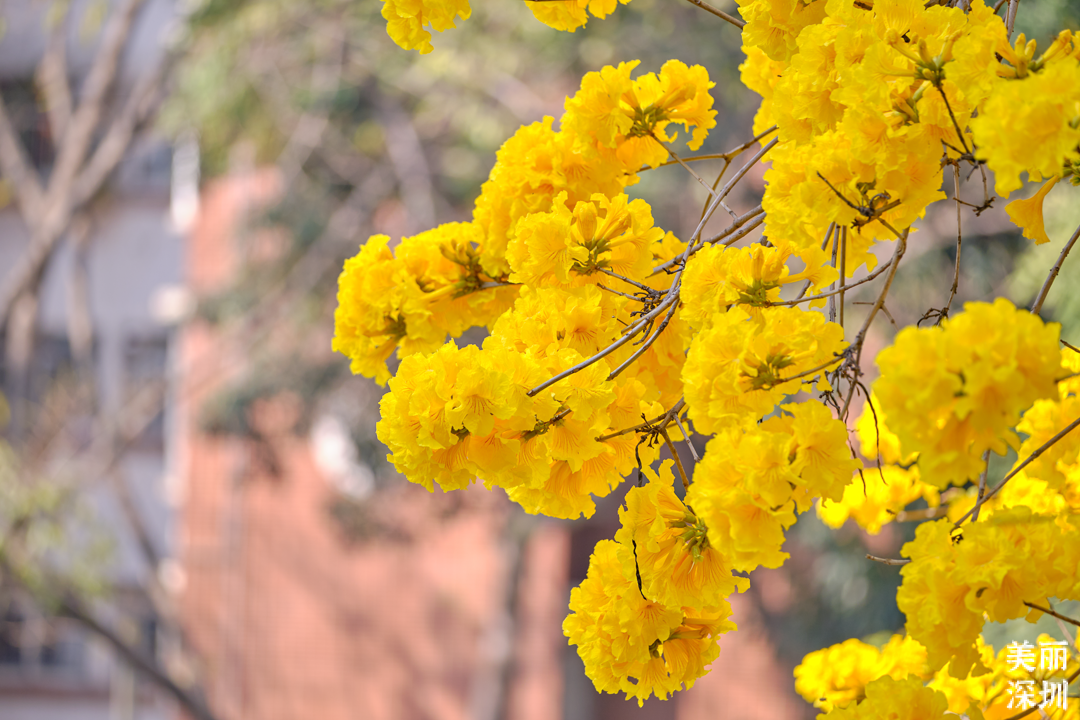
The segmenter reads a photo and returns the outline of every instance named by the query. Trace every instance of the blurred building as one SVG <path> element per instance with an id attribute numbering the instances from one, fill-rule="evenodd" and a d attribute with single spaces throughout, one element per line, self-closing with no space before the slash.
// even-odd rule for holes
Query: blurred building
<path id="1" fill-rule="evenodd" d="M 4 368 L 4 395 L 25 400 L 32 413 L 66 407 L 65 393 L 90 392 L 89 404 L 64 418 L 51 445 L 43 446 L 32 436 L 30 417 L 17 417 L 12 442 L 20 453 L 41 453 L 34 463 L 67 480 L 76 477 L 93 517 L 89 527 L 101 530 L 113 545 L 104 580 L 115 590 L 108 604 L 95 609 L 147 655 L 158 654 L 158 624 L 146 591 L 173 554 L 173 516 L 166 480 L 171 460 L 170 417 L 161 395 L 169 395 L 169 362 L 176 336 L 154 310 L 182 281 L 183 236 L 170 217 L 173 148 L 159 140 L 145 140 L 128 153 L 104 192 L 83 213 L 46 267 L 38 296 L 37 320 L 29 376 L 20 380 Z M 9 582 L 0 587 L 0 718 L 7 720 L 146 720 L 171 717 L 172 711 L 150 684 L 138 679 L 101 641 L 70 619 L 51 617 Z M 45 49 L 48 3 L 10 0 L 0 8 L 4 28 L 0 44 L 0 92 L 29 160 L 43 177 L 49 176 L 56 148 L 34 76 Z M 117 82 L 119 98 L 160 55 L 162 32 L 173 13 L 173 0 L 151 0 L 141 9 L 121 64 Z M 87 466 L 80 462 L 96 431 L 92 423 L 132 418 L 131 405 L 144 396 L 154 396 L 124 450 L 103 472 L 82 476 Z M 98 33 L 93 17 L 110 3 L 74 2 L 66 40 L 68 78 L 76 89 L 89 68 Z M 31 238 L 13 202 L 10 180 L 0 184 L 0 285 L 5 283 Z M 71 527 L 69 541 L 78 546 L 83 528 Z M 80 374 L 91 382 L 76 389 L 74 381 Z"/>

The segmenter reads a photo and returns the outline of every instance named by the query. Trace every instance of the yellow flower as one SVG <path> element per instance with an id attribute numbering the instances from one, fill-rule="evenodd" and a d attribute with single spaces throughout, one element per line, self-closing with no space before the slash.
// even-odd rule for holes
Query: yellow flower
<path id="1" fill-rule="evenodd" d="M 922 681 L 914 677 L 898 680 L 890 676 L 885 676 L 871 682 L 865 688 L 866 697 L 857 704 L 849 705 L 843 708 L 834 708 L 831 712 L 817 716 L 822 720 L 944 720 L 948 713 L 948 701 L 943 694 L 923 685 Z"/>
<path id="2" fill-rule="evenodd" d="M 605 540 L 598 542 L 591 558 L 587 578 L 571 592 L 570 613 L 562 627 L 571 644 L 577 646 L 587 674 L 601 692 L 625 692 L 640 703 L 652 695 L 662 699 L 682 686 L 690 687 L 719 653 L 718 636 L 736 628 L 727 618 L 731 608 L 722 600 L 714 608 L 672 607 L 645 597 L 634 576 L 627 573 L 625 564 L 618 558 L 625 549 L 617 542 Z"/>
<path id="3" fill-rule="evenodd" d="M 1022 229 L 1023 236 L 1035 240 L 1036 245 L 1047 243 L 1049 239 L 1044 228 L 1043 203 L 1047 194 L 1060 179 L 1060 176 L 1055 176 L 1045 183 L 1031 198 L 1016 200 L 1006 205 L 1006 212 L 1016 225 Z"/>
<path id="4" fill-rule="evenodd" d="M 557 2 L 529 1 L 525 2 L 537 19 L 554 29 L 572 32 L 587 23 L 588 17 L 586 10 L 596 17 L 603 18 L 612 13 L 619 3 L 626 4 L 631 0 L 572 0 L 561 0 Z"/>
<path id="5" fill-rule="evenodd" d="M 769 57 L 778 61 L 785 61 L 796 52 L 796 40 L 804 28 L 822 21 L 826 12 L 826 2 L 821 1 L 808 3 L 803 0 L 738 0 L 740 15 L 747 21 L 743 31 L 744 46 L 758 47 Z"/>
<path id="6" fill-rule="evenodd" d="M 883 526 L 893 521 L 898 513 L 906 508 L 908 504 L 921 497 L 926 499 L 931 508 L 940 504 L 938 490 L 920 481 L 917 468 L 906 469 L 893 465 L 884 465 L 880 469 L 870 464 L 861 475 L 855 474 L 845 489 L 841 501 L 821 501 L 817 508 L 818 515 L 826 525 L 835 528 L 841 527 L 849 517 L 872 536 L 878 534 Z"/>
<path id="7" fill-rule="evenodd" d="M 734 425 L 752 423 L 770 412 L 785 396 L 797 392 L 804 386 L 828 387 L 822 366 L 837 358 L 846 346 L 841 326 L 826 321 L 821 313 L 793 308 L 768 308 L 761 312 L 759 321 L 738 305 L 723 313 L 715 313 L 709 327 L 698 333 L 691 342 L 683 372 L 686 398 L 691 418 L 700 431 L 709 433 Z"/>
<path id="8" fill-rule="evenodd" d="M 455 18 L 468 19 L 472 11 L 467 0 L 383 0 L 382 16 L 388 21 L 387 31 L 394 42 L 404 49 L 418 49 L 421 54 L 429 53 L 434 49 L 430 42 L 431 34 L 424 29 L 425 25 L 439 32 L 455 26 Z"/>
<path id="9" fill-rule="evenodd" d="M 789 416 L 774 416 L 763 422 L 721 430 L 707 445 L 705 454 L 694 473 L 694 480 L 687 494 L 687 504 L 708 529 L 709 544 L 730 560 L 734 569 L 750 571 L 759 566 L 778 567 L 788 556 L 781 551 L 785 530 L 795 522 L 795 512 L 808 510 L 814 499 L 825 493 L 837 499 L 859 463 L 848 453 L 845 427 L 820 403 L 811 401 L 783 406 Z"/>
<path id="10" fill-rule="evenodd" d="M 983 468 L 982 454 L 989 449 L 1003 455 L 1008 447 L 1019 448 L 1019 439 L 1012 429 L 1022 414 L 1034 401 L 1055 395 L 1055 376 L 1061 373 L 1057 323 L 1044 324 L 1039 318 L 1001 298 L 992 303 L 967 303 L 963 312 L 932 328 L 906 328 L 897 335 L 893 346 L 880 352 L 876 361 L 882 374 L 873 386 L 880 410 L 888 417 L 889 429 L 896 433 L 904 452 L 917 452 L 921 479 L 941 489 L 977 477 Z"/>
<path id="11" fill-rule="evenodd" d="M 795 690 L 806 700 L 827 713 L 835 707 L 843 708 L 866 697 L 866 685 L 883 676 L 902 680 L 910 674 L 920 677 L 928 676 L 925 649 L 909 637 L 895 634 L 881 650 L 859 640 L 853 639 L 807 654 L 795 669 Z"/>
<path id="12" fill-rule="evenodd" d="M 953 522 L 948 519 L 924 523 L 917 528 L 915 540 L 902 548 L 902 554 L 912 560 L 900 570 L 904 580 L 897 594 L 898 607 L 907 615 L 907 632 L 927 649 L 929 666 L 934 672 L 947 665 L 952 677 L 963 678 L 974 668 L 985 673 L 976 641 L 986 618 L 996 623 L 1029 615 L 1025 601 L 1043 603 L 1047 597 L 1080 600 L 1080 582 L 1075 569 L 1080 566 L 1080 551 L 1074 542 L 1076 531 L 1053 516 L 1037 515 L 1025 506 L 986 512 L 990 516 L 964 526 L 960 534 L 953 532 Z M 1045 562 L 1033 563 L 1031 558 L 1046 558 Z"/>
<path id="13" fill-rule="evenodd" d="M 1070 57 L 1065 57 L 1026 77 L 997 83 L 976 118 L 970 121 L 978 149 L 977 157 L 985 161 L 995 174 L 997 192 L 1004 197 L 1021 186 L 1020 173 L 1027 171 L 1030 181 L 1059 175 L 1064 164 L 1080 160 L 1080 61 Z"/>
<path id="14" fill-rule="evenodd" d="M 633 572 L 640 575 L 645 596 L 671 606 L 710 606 L 732 594 L 736 589 L 745 590 L 749 585 L 746 579 L 732 575 L 730 564 L 720 551 L 710 545 L 705 524 L 676 496 L 673 488 L 672 459 L 664 462 L 658 474 L 648 467 L 642 468 L 650 482 L 644 487 L 634 487 L 627 493 L 625 506 L 620 509 L 621 528 L 614 538 L 621 544 L 624 572 Z"/>
<path id="15" fill-rule="evenodd" d="M 614 150 L 626 173 L 636 173 L 644 164 L 655 168 L 669 156 L 661 142 L 670 142 L 674 139 L 667 134 L 667 127 L 675 122 L 694 132 L 688 146 L 693 150 L 698 149 L 715 123 L 716 110 L 712 110 L 713 100 L 708 91 L 714 86 L 701 66 L 689 67 L 674 59 L 663 64 L 659 76 L 650 73 L 631 81 L 630 74 L 640 61 L 622 63 L 617 67 L 606 66 L 600 71 L 587 74 L 578 93 L 566 101 L 562 125 L 563 131 L 575 137 L 579 148 L 587 155 L 603 148 Z"/>

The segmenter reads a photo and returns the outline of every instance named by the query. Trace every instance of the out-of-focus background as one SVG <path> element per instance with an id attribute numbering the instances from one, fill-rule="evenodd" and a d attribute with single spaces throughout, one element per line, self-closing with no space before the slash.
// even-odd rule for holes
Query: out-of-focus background
<path id="1" fill-rule="evenodd" d="M 718 125 L 702 152 L 725 150 L 746 141 L 757 99 L 738 82 L 739 33 L 718 18 L 675 0 L 638 0 L 572 34 L 551 31 L 518 0 L 477 0 L 471 19 L 434 38 L 435 51 L 424 57 L 392 45 L 376 3 L 351 0 L 4 0 L 0 6 L 0 342 L 4 427 L 0 450 L 0 720 L 337 720 L 810 718 L 816 712 L 793 693 L 791 671 L 805 652 L 852 637 L 883 639 L 903 625 L 894 600 L 898 571 L 864 560 L 865 553 L 896 555 L 911 526 L 888 526 L 875 537 L 850 526 L 830 531 L 810 512 L 792 529 L 784 568 L 754 572 L 750 592 L 732 599 L 739 631 L 725 637 L 711 674 L 670 702 L 633 703 L 595 692 L 561 630 L 570 588 L 584 577 L 593 544 L 614 534 L 623 488 L 604 500 L 591 520 L 556 522 L 525 515 L 498 492 L 427 493 L 396 475 L 374 433 L 381 387 L 349 374 L 346 360 L 330 353 L 337 277 L 343 262 L 374 232 L 400 238 L 451 220 L 466 220 L 499 145 L 521 125 L 555 116 L 587 70 L 640 59 L 639 72 L 656 71 L 669 57 L 707 66 L 714 81 Z M 1057 187 L 1047 199 L 1050 245 L 1034 251 L 996 207 L 977 218 L 965 213 L 960 301 L 1005 295 L 1027 302 L 1079 218 L 1075 188 Z M 955 253 L 955 204 L 940 203 L 923 222 L 887 308 L 902 327 L 948 296 Z M 678 166 L 647 172 L 631 194 L 650 200 L 659 226 L 685 235 L 699 218 L 705 192 Z M 1024 4 L 1020 27 L 1042 43 L 1080 14 L 1069 0 L 1044 0 Z M 1061 280 L 1046 306 L 1074 344 L 1080 343 L 1080 284 Z M 752 208 L 763 184 L 757 168 L 733 208 Z M 996 628 L 999 643 L 1035 638 L 1034 628 Z M 886 345 L 895 329 L 883 323 L 870 349 Z"/>

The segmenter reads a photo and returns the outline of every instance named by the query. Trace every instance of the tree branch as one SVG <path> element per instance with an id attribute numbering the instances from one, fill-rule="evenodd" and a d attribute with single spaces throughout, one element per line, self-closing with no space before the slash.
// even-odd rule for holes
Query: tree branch
<path id="1" fill-rule="evenodd" d="M 44 97 L 51 135 L 58 144 L 66 132 L 72 115 L 73 101 L 71 88 L 68 80 L 66 46 L 67 12 L 64 17 L 53 31 L 44 55 L 38 68 L 38 83 Z"/>
<path id="2" fill-rule="evenodd" d="M 1032 315 L 1039 315 L 1050 288 L 1060 271 L 1061 266 L 1080 236 L 1080 225 L 1076 230 L 1061 252 L 1055 264 L 1052 268 L 1037 297 L 1032 306 L 1031 311 Z"/>

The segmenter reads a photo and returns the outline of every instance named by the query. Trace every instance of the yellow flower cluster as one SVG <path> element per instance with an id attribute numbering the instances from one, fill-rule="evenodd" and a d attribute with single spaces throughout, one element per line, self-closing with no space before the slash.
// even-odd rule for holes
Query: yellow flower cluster
<path id="1" fill-rule="evenodd" d="M 975 648 L 984 670 L 961 678 L 952 677 L 945 668 L 933 673 L 926 661 L 926 649 L 909 637 L 895 635 L 881 648 L 854 639 L 808 654 L 795 670 L 797 692 L 826 713 L 836 708 L 845 708 L 862 701 L 876 678 L 886 676 L 898 681 L 925 683 L 926 688 L 944 695 L 949 713 L 988 720 L 1003 720 L 1017 713 L 1014 682 L 1032 680 L 1041 690 L 1043 680 L 1057 684 L 1069 673 L 1059 665 L 1055 670 L 1038 665 L 1033 673 L 1022 666 L 1007 646 L 997 653 L 980 637 L 976 639 Z M 1068 702 L 1065 712 L 1054 712 L 1053 716 L 1062 720 L 1074 720 L 1080 716 L 1080 707 Z M 1054 642 L 1053 637 L 1043 634 L 1036 640 L 1041 645 Z"/>
<path id="2" fill-rule="evenodd" d="M 780 287 L 809 279 L 812 286 L 828 285 L 838 277 L 838 273 L 829 265 L 824 257 L 800 273 L 792 274 L 788 265 L 791 250 L 755 244 L 744 248 L 727 248 L 717 245 L 708 245 L 696 253 L 693 264 L 688 264 L 682 278 L 683 293 L 690 300 L 683 312 L 684 319 L 696 328 L 707 327 L 715 314 L 725 312 L 730 305 L 740 305 L 758 321 L 762 320 L 760 309 L 780 300 Z"/>
<path id="3" fill-rule="evenodd" d="M 710 529 L 710 542 L 728 556 L 736 569 L 750 571 L 759 566 L 779 567 L 789 555 L 781 551 L 785 530 L 795 522 L 797 512 L 807 511 L 817 496 L 839 500 L 852 475 L 862 464 L 851 456 L 845 427 L 821 402 L 810 401 L 782 406 L 785 414 L 771 417 L 764 421 L 722 430 L 709 442 L 686 499 Z"/>
<path id="4" fill-rule="evenodd" d="M 416 49 L 422 54 L 430 53 L 433 49 L 430 40 L 432 34 L 423 28 L 428 27 L 440 32 L 455 26 L 455 18 L 468 19 L 472 13 L 468 0 L 383 0 L 382 15 L 387 21 L 387 31 L 394 42 L 404 49 Z"/>
<path id="5" fill-rule="evenodd" d="M 545 24 L 555 29 L 572 32 L 587 23 L 589 13 L 598 18 L 603 18 L 612 13 L 619 3 L 626 4 L 631 0 L 569 0 L 547 1 L 526 0 L 526 4 L 532 11 L 535 17 Z"/>
<path id="6" fill-rule="evenodd" d="M 625 507 L 620 510 L 622 528 L 614 537 L 622 546 L 633 548 L 634 572 L 642 580 L 642 592 L 648 597 L 668 606 L 677 607 L 686 606 L 703 607 L 732 594 L 736 588 L 744 591 L 750 583 L 744 578 L 732 575 L 729 557 L 712 545 L 706 524 L 674 493 L 673 461 L 667 460 L 656 474 L 650 468 L 642 469 L 650 481 L 646 486 L 632 488 L 627 495 Z"/>
<path id="7" fill-rule="evenodd" d="M 989 449 L 1003 456 L 1009 447 L 1019 448 L 1019 439 L 1012 429 L 1033 401 L 1054 395 L 1056 377 L 1062 374 L 1058 341 L 1059 325 L 1048 323 L 1000 298 L 993 303 L 968 303 L 964 311 L 936 327 L 903 329 L 897 336 L 894 345 L 879 353 L 877 360 L 881 375 L 873 386 L 880 406 L 905 452 L 916 452 L 922 480 L 940 489 L 978 477 L 984 466 L 981 455 Z"/>
<path id="8" fill-rule="evenodd" d="M 1020 458 L 1028 457 L 1080 415 L 1080 352 L 1065 348 L 1061 353 L 1061 373 L 1064 379 L 1058 383 L 1058 399 L 1039 399 L 1024 415 L 1017 427 L 1018 431 L 1027 435 L 1019 450 Z M 1069 486 L 1074 493 L 1080 488 L 1080 434 L 1070 433 L 1052 446 L 1028 466 L 1024 471 L 1032 479 L 1041 481 L 1053 490 L 1062 490 Z"/>
<path id="9" fill-rule="evenodd" d="M 416 353 L 430 353 L 442 345 L 448 335 L 455 337 L 474 325 L 486 326 L 509 307 L 516 293 L 510 287 L 497 287 L 481 293 L 485 286 L 496 284 L 481 267 L 475 248 L 481 235 L 474 223 L 449 223 L 401 241 L 395 253 L 389 249 L 389 238 L 383 234 L 370 238 L 358 255 L 348 260 L 340 277 L 333 349 L 352 359 L 352 371 L 385 382 L 390 376 L 385 360 L 396 351 L 401 358 Z"/>
<path id="10" fill-rule="evenodd" d="M 566 103 L 567 115 L 563 127 L 580 139 L 586 151 L 596 148 L 615 149 L 619 161 L 629 170 L 633 171 L 645 165 L 655 167 L 668 158 L 668 153 L 658 141 L 671 142 L 675 139 L 666 132 L 670 124 L 681 124 L 688 130 L 693 127 L 693 135 L 687 146 L 692 150 L 698 149 L 715 123 L 716 110 L 712 110 L 713 101 L 707 90 L 714 86 L 703 67 L 689 67 L 676 59 L 664 63 L 659 76 L 649 73 L 633 81 L 629 74 L 639 63 L 635 61 L 605 68 L 601 72 L 585 75 L 580 92 Z"/>
<path id="11" fill-rule="evenodd" d="M 1058 328 L 1004 300 L 971 304 L 933 329 L 906 328 L 876 360 L 881 374 L 857 427 L 863 456 L 880 464 L 866 471 L 849 444 L 847 425 L 822 402 L 797 396 L 829 393 L 838 376 L 851 380 L 866 330 L 849 349 L 842 327 L 817 311 L 822 295 L 790 308 L 779 298 L 782 287 L 800 281 L 812 292 L 875 262 L 874 242 L 903 238 L 941 193 L 941 166 L 986 161 L 1003 196 L 1020 186 L 1020 176 L 1051 179 L 1035 196 L 1007 208 L 1026 236 L 1045 243 L 1041 201 L 1056 181 L 1080 169 L 1080 49 L 1074 35 L 1065 31 L 1040 56 L 1023 37 L 1010 44 L 1004 22 L 981 0 L 949 6 L 917 0 L 737 0 L 744 17 L 742 80 L 764 98 L 754 122 L 769 150 L 763 206 L 766 241 L 745 248 L 726 247 L 695 236 L 689 245 L 654 225 L 650 206 L 625 194 L 642 170 L 667 161 L 677 125 L 696 151 L 716 122 L 707 71 L 675 61 L 634 79 L 635 60 L 586 74 L 556 127 L 553 117 L 520 128 L 501 148 L 468 223 L 450 223 L 394 244 L 385 236 L 372 237 L 341 273 L 334 348 L 350 357 L 353 371 L 389 383 L 377 432 L 398 471 L 426 488 L 460 489 L 477 480 L 502 489 L 527 511 L 566 519 L 587 515 L 635 467 L 649 483 L 629 490 L 616 537 L 597 544 L 586 579 L 572 594 L 564 630 L 598 689 L 642 700 L 691 686 L 720 652 L 719 635 L 733 629 L 727 597 L 748 585 L 737 573 L 784 563 L 784 532 L 816 502 L 823 521 L 837 527 L 850 518 L 874 533 L 920 497 L 946 518 L 918 527 L 897 601 L 907 616 L 907 638 L 896 636 L 881 650 L 853 640 L 808 656 L 796 672 L 798 691 L 834 718 L 936 718 L 951 713 L 988 711 L 1009 676 L 979 637 L 984 621 L 1030 616 L 1026 603 L 1080 597 L 1080 551 L 1075 541 L 1080 513 L 1080 432 L 1042 454 L 985 503 L 960 488 L 985 470 L 984 452 L 1034 454 L 1080 414 L 1080 354 L 1058 349 Z M 467 0 L 383 0 L 390 35 L 402 46 L 430 52 L 430 33 L 469 16 Z M 712 437 L 692 474 L 677 465 L 686 500 L 678 499 L 671 461 L 653 471 L 660 443 L 683 439 L 683 420 Z M 570 32 L 627 0 L 570 0 L 529 4 L 541 21 Z M 490 331 L 482 347 L 445 342 L 475 325 Z M 953 528 L 979 502 L 978 522 Z"/>
<path id="12" fill-rule="evenodd" d="M 816 707 L 827 713 L 835 707 L 843 708 L 866 697 L 866 685 L 880 677 L 887 676 L 900 681 L 911 675 L 922 676 L 926 674 L 926 650 L 919 644 L 907 636 L 895 635 L 881 649 L 854 638 L 808 654 L 794 671 L 796 692 Z"/>
<path id="13" fill-rule="evenodd" d="M 1041 57 L 1035 58 L 1035 41 L 1027 42 L 1022 33 L 1011 48 L 1006 38 L 999 38 L 996 48 L 1006 64 L 997 66 L 1002 77 L 993 83 L 991 92 L 978 116 L 970 121 L 975 141 L 979 148 L 978 157 L 985 160 L 995 175 L 997 192 L 1004 197 L 1021 186 L 1020 173 L 1027 172 L 1030 180 L 1062 175 L 1065 167 L 1080 160 L 1080 43 L 1071 31 L 1063 31 Z"/>
<path id="14" fill-rule="evenodd" d="M 601 540 L 596 546 L 590 562 L 587 578 L 571 591 L 570 610 L 563 627 L 570 643 L 578 646 L 588 676 L 600 691 L 615 693 L 621 691 L 643 703 L 651 694 L 663 699 L 683 686 L 690 688 L 720 652 L 718 636 L 736 628 L 728 618 L 731 608 L 725 600 L 716 599 L 710 607 L 668 606 L 646 596 L 634 575 L 634 549 L 615 541 Z"/>
<path id="15" fill-rule="evenodd" d="M 842 327 L 826 320 L 822 314 L 795 308 L 771 308 L 755 317 L 737 304 L 726 312 L 714 314 L 708 326 L 696 335 L 690 345 L 683 373 L 686 397 L 695 426 L 702 432 L 713 433 L 725 428 L 753 422 L 767 414 L 788 395 L 816 386 L 823 391 L 831 388 L 824 376 L 825 369 L 834 369 L 845 346 Z"/>
<path id="16" fill-rule="evenodd" d="M 989 517 L 955 530 L 948 519 L 925 523 L 918 527 L 915 540 L 905 545 L 901 552 L 912 561 L 902 568 L 903 583 L 897 594 L 898 607 L 907 615 L 907 632 L 927 649 L 929 668 L 935 671 L 948 664 L 950 675 L 963 678 L 973 668 L 983 671 L 975 642 L 983 627 L 984 616 L 995 623 L 1029 615 L 1025 601 L 1044 604 L 1050 596 L 1060 600 L 1080 599 L 1080 549 L 1075 542 L 1076 517 L 1037 515 L 1024 506 L 994 511 Z"/>
<path id="17" fill-rule="evenodd" d="M 899 512 L 916 499 L 923 498 L 931 508 L 940 506 L 940 494 L 938 489 L 921 481 L 918 466 L 913 465 L 916 455 L 901 459 L 899 438 L 886 427 L 884 414 L 876 397 L 872 396 L 856 423 L 862 454 L 866 459 L 879 461 L 877 466 L 871 465 L 845 488 L 843 498 L 838 502 L 821 500 L 817 508 L 818 516 L 830 527 L 839 528 L 850 518 L 870 534 L 877 534 L 883 526 L 893 521 Z"/>
<path id="18" fill-rule="evenodd" d="M 819 244 L 831 222 L 856 229 L 848 237 L 847 272 L 876 261 L 867 252 L 874 239 L 893 235 L 877 218 L 903 228 L 922 215 L 927 205 L 943 196 L 932 178 L 939 174 L 943 140 L 959 147 L 962 143 L 944 105 L 943 93 L 956 116 L 965 116 L 981 101 L 978 83 L 968 83 L 962 90 L 951 77 L 993 61 L 993 47 L 974 42 L 974 38 L 1004 26 L 978 1 L 967 15 L 958 8 L 930 7 L 914 0 L 877 3 L 868 11 L 855 3 L 815 2 L 784 17 L 774 11 L 791 3 L 758 0 L 754 4 L 772 7 L 770 22 L 797 34 L 796 42 L 784 41 L 784 53 L 767 41 L 757 46 L 763 53 L 749 53 L 743 76 L 761 78 L 765 71 L 752 65 L 767 62 L 776 82 L 758 80 L 750 85 L 766 97 L 755 126 L 778 125 L 781 143 L 770 156 L 773 162 L 763 203 L 769 235 L 805 250 Z M 803 27 L 807 17 L 823 13 L 823 21 Z M 744 43 L 751 44 L 756 35 L 744 34 Z M 770 102 L 773 96 L 791 99 L 781 103 Z"/>
<path id="19" fill-rule="evenodd" d="M 947 699 L 942 693 L 926 686 L 918 679 L 910 677 L 898 681 L 890 676 L 883 676 L 867 684 L 865 688 L 865 698 L 856 704 L 850 704 L 842 708 L 836 707 L 829 712 L 818 716 L 820 720 L 943 720 L 949 713 Z"/>

